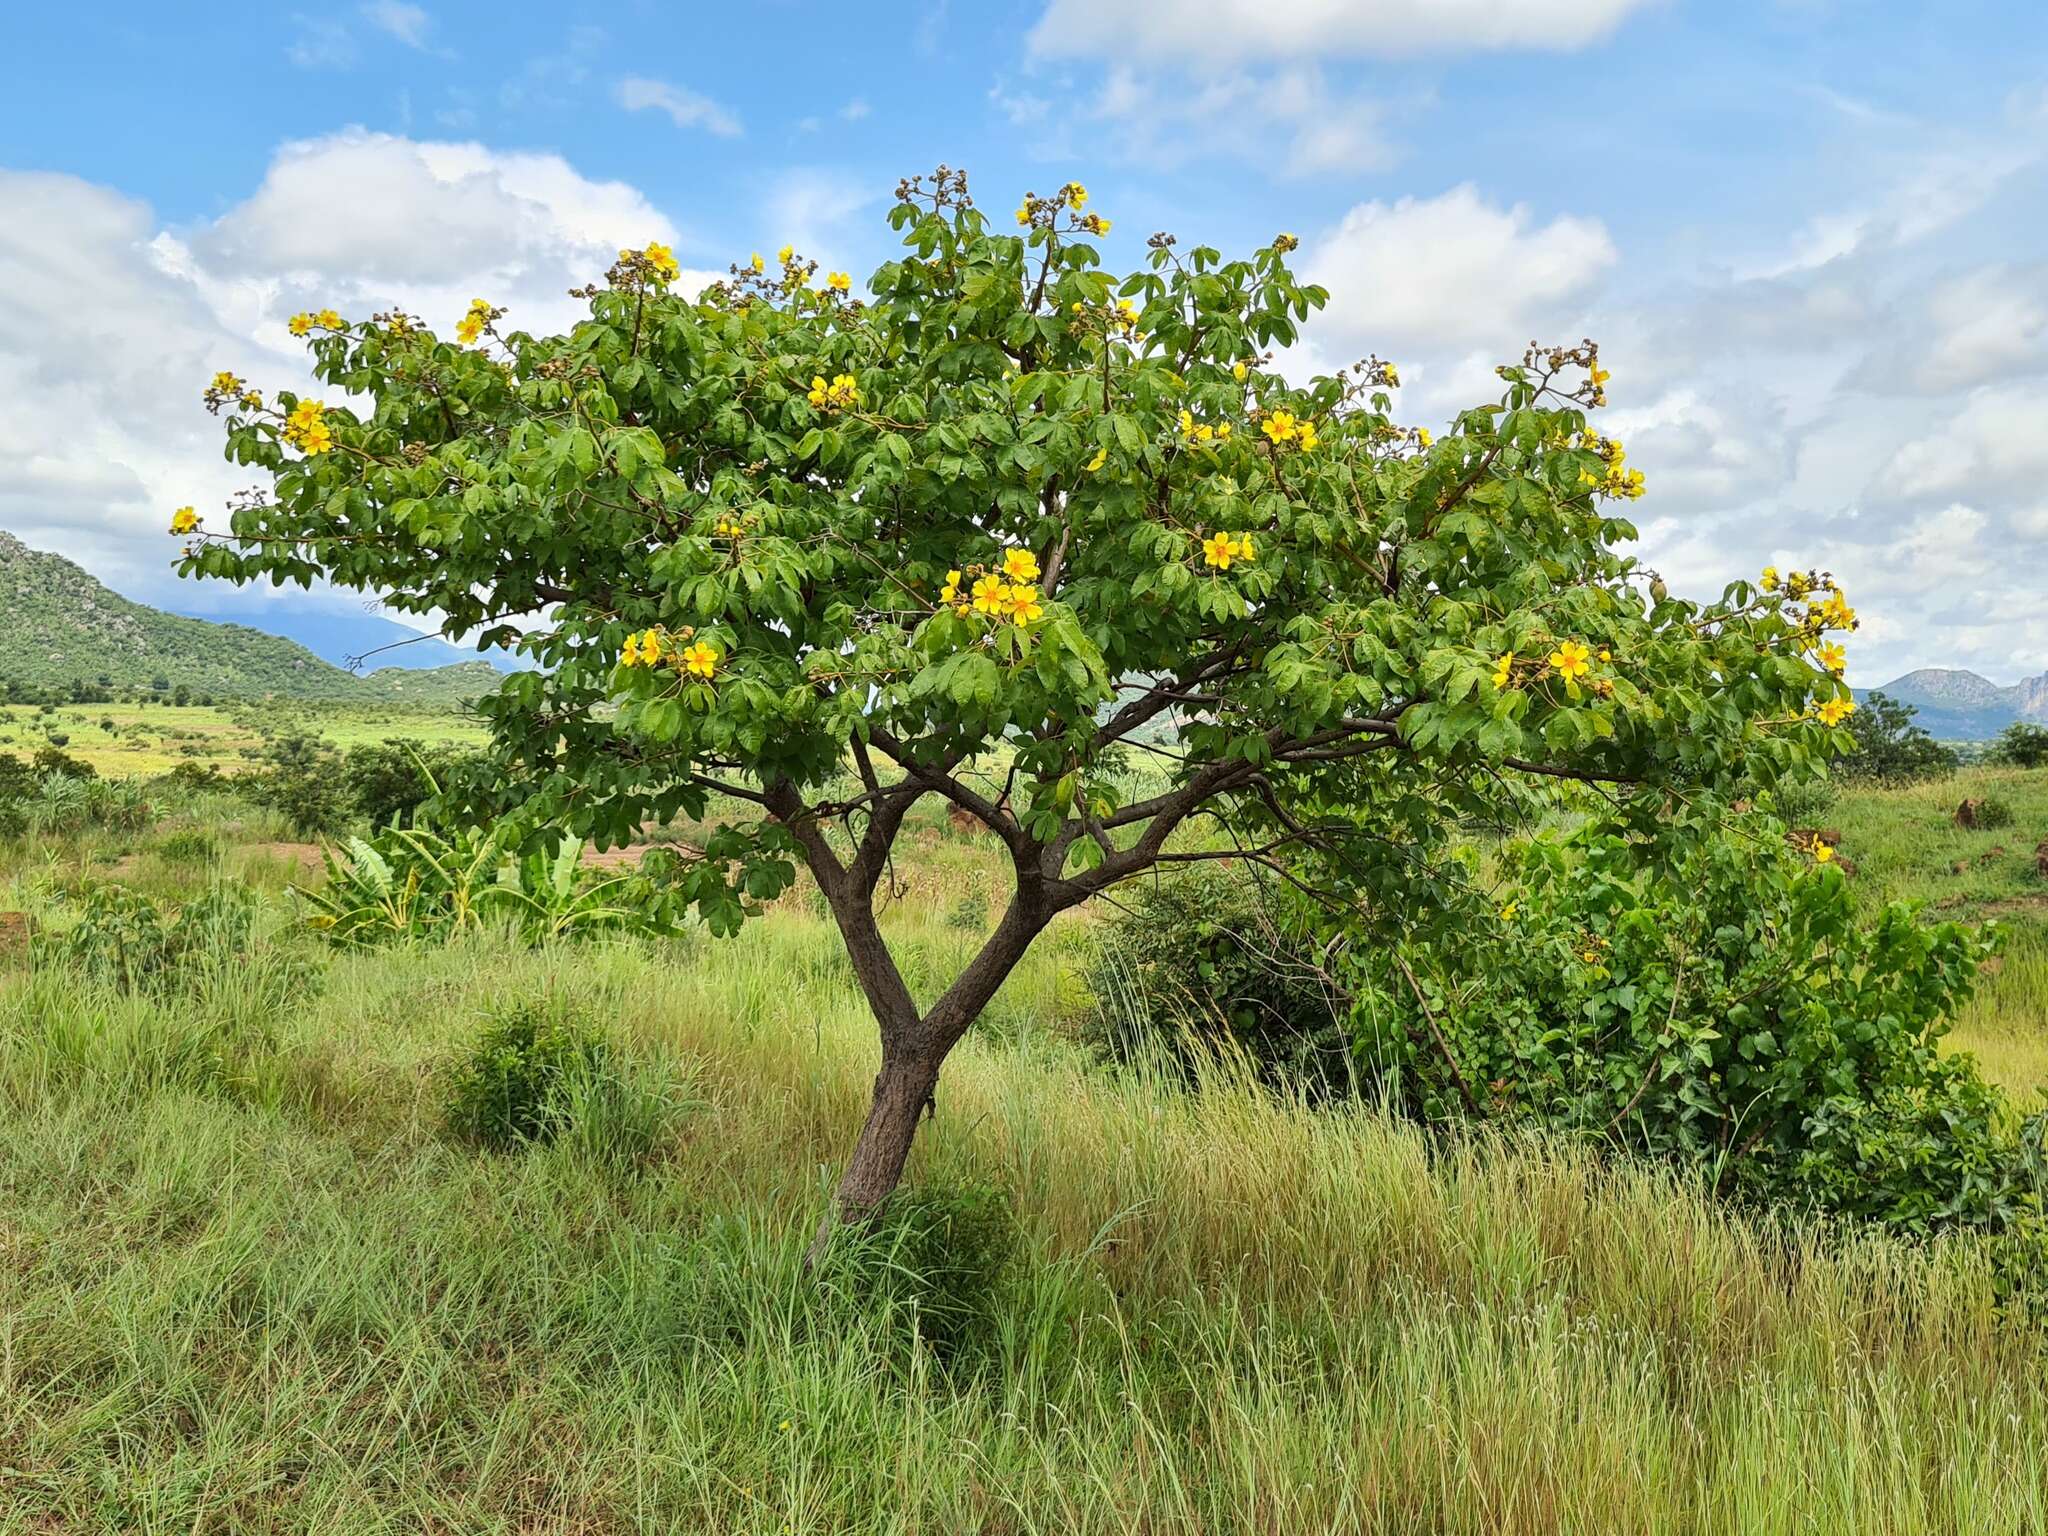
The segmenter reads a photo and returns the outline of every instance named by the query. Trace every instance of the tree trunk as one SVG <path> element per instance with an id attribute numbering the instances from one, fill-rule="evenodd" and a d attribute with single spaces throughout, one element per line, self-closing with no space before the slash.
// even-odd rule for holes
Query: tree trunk
<path id="1" fill-rule="evenodd" d="M 818 1262 L 838 1221 L 862 1221 L 873 1215 L 898 1185 L 922 1114 L 934 1107 L 934 1093 L 943 1063 L 1052 915 L 1049 907 L 1020 897 L 1013 900 L 996 930 L 943 996 L 920 1019 L 865 903 L 834 910 L 882 1034 L 882 1060 L 864 1126 L 837 1188 L 833 1209 L 827 1212 L 808 1253 L 808 1263 Z"/>

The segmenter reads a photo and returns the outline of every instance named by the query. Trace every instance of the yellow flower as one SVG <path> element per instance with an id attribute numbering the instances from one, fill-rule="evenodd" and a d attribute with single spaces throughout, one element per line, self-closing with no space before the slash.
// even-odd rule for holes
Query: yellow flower
<path id="1" fill-rule="evenodd" d="M 484 322 L 476 315 L 468 315 L 456 325 L 456 334 L 460 342 L 466 345 L 475 342 L 483 331 Z"/>
<path id="2" fill-rule="evenodd" d="M 1549 664 L 1569 681 L 1587 675 L 1590 670 L 1590 650 L 1574 640 L 1566 640 L 1548 657 Z"/>
<path id="3" fill-rule="evenodd" d="M 1497 658 L 1495 671 L 1493 675 L 1493 684 L 1498 689 L 1506 689 L 1510 684 L 1516 654 L 1511 650 Z"/>
<path id="4" fill-rule="evenodd" d="M 1416 429 L 1419 446 L 1425 449 L 1430 447 L 1433 440 L 1432 435 L 1427 427 L 1420 427 Z"/>
<path id="5" fill-rule="evenodd" d="M 703 641 L 696 641 L 682 651 L 679 658 L 684 670 L 691 675 L 703 679 L 710 679 L 717 669 L 721 653 Z"/>
<path id="6" fill-rule="evenodd" d="M 977 579 L 972 588 L 972 607 L 977 612 L 994 615 L 1001 614 L 1007 608 L 1009 599 L 1009 588 L 1000 576 L 991 573 Z"/>
<path id="7" fill-rule="evenodd" d="M 1193 436 L 1196 441 L 1206 443 L 1212 441 L 1216 435 L 1216 429 L 1206 423 L 1197 425 L 1194 429 Z M 1227 424 L 1225 424 L 1225 433 L 1227 436 Z"/>
<path id="8" fill-rule="evenodd" d="M 829 288 L 835 291 L 844 293 L 850 289 L 850 277 L 847 273 L 839 272 L 834 272 L 829 274 L 827 282 Z"/>
<path id="9" fill-rule="evenodd" d="M 1248 368 L 1246 362 L 1238 361 L 1232 366 L 1232 373 L 1235 380 L 1242 383 L 1248 375 Z"/>
<path id="10" fill-rule="evenodd" d="M 1255 558 L 1255 552 L 1252 540 L 1249 534 L 1238 534 L 1234 543 L 1234 550 L 1235 558 L 1246 563 L 1252 562 Z"/>
<path id="11" fill-rule="evenodd" d="M 1401 383 L 1397 368 L 1392 362 L 1383 365 L 1383 372 L 1386 384 L 1393 387 L 1399 387 Z"/>
<path id="12" fill-rule="evenodd" d="M 1228 441 L 1232 432 L 1232 426 L 1228 421 L 1217 424 L 1216 434 L 1220 440 Z"/>
<path id="13" fill-rule="evenodd" d="M 214 375 L 210 388 L 220 394 L 234 394 L 242 388 L 242 381 L 233 372 L 221 371 Z"/>
<path id="14" fill-rule="evenodd" d="M 1855 711 L 1856 706 L 1852 699 L 1830 698 L 1819 706 L 1817 713 L 1822 723 L 1831 728 L 1838 725 Z"/>
<path id="15" fill-rule="evenodd" d="M 665 282 L 674 281 L 680 274 L 680 267 L 674 258 L 671 247 L 658 242 L 650 242 L 642 253 L 644 260 L 660 279 Z"/>
<path id="16" fill-rule="evenodd" d="M 1037 580 L 1040 574 L 1039 564 L 1034 553 L 1028 549 L 1014 548 L 1005 551 L 1003 558 L 1003 574 L 1012 582 L 1032 582 Z"/>
<path id="17" fill-rule="evenodd" d="M 1780 583 L 1780 573 L 1774 565 L 1768 565 L 1761 570 L 1760 585 L 1765 592 L 1772 592 L 1778 590 Z"/>
<path id="18" fill-rule="evenodd" d="M 1276 410 L 1266 417 L 1261 429 L 1269 439 L 1276 444 L 1292 440 L 1297 434 L 1297 422 L 1293 414 L 1285 410 Z"/>
<path id="19" fill-rule="evenodd" d="M 764 271 L 764 262 L 759 252 L 753 252 L 750 257 L 750 268 L 756 275 Z"/>
<path id="20" fill-rule="evenodd" d="M 1088 472 L 1095 472 L 1100 470 L 1106 462 L 1106 447 L 1101 447 L 1085 467 Z"/>
<path id="21" fill-rule="evenodd" d="M 1065 189 L 1067 200 L 1071 208 L 1078 211 L 1085 205 L 1088 199 L 1088 194 L 1084 186 L 1077 182 L 1071 182 Z"/>
<path id="22" fill-rule="evenodd" d="M 1019 206 L 1016 212 L 1016 221 L 1019 226 L 1029 226 L 1032 218 L 1030 206 L 1028 201 Z"/>
<path id="23" fill-rule="evenodd" d="M 1823 627 L 1845 630 L 1856 626 L 1856 611 L 1847 604 L 1844 594 L 1836 589 L 1818 611 Z"/>
<path id="24" fill-rule="evenodd" d="M 1037 588 L 1030 584 L 1016 584 L 1008 589 L 1008 615 L 1016 624 L 1027 624 L 1035 621 L 1043 616 L 1044 611 Z"/>
<path id="25" fill-rule="evenodd" d="M 793 245 L 786 244 L 777 252 L 777 261 L 784 266 L 791 264 L 793 253 Z"/>
<path id="26" fill-rule="evenodd" d="M 827 404 L 829 397 L 829 387 L 822 375 L 814 375 L 807 396 L 810 404 L 821 407 Z"/>
<path id="27" fill-rule="evenodd" d="M 1612 658 L 1611 650 L 1603 645 L 1598 652 L 1598 660 L 1604 663 L 1611 662 Z"/>
<path id="28" fill-rule="evenodd" d="M 292 316 L 288 322 L 288 331 L 294 336 L 304 336 L 309 333 L 314 323 L 312 315 L 302 312 Z"/>
<path id="29" fill-rule="evenodd" d="M 261 410 L 263 403 L 263 396 L 258 392 L 251 390 L 243 393 L 239 398 L 239 403 L 245 410 Z"/>
<path id="30" fill-rule="evenodd" d="M 1501 906 L 1499 914 L 1503 921 L 1513 921 L 1518 914 L 1518 906 L 1516 902 L 1511 901 Z"/>
<path id="31" fill-rule="evenodd" d="M 1113 319 L 1121 327 L 1127 331 L 1135 329 L 1139 318 L 1138 310 L 1129 299 L 1119 299 Z"/>
<path id="32" fill-rule="evenodd" d="M 1833 860 L 1835 856 L 1835 849 L 1817 836 L 1813 839 L 1812 850 L 1812 855 L 1817 863 L 1825 864 Z"/>
<path id="33" fill-rule="evenodd" d="M 651 628 L 644 631 L 629 634 L 622 649 L 621 660 L 625 666 L 652 666 L 658 663 L 662 654 L 662 638 L 657 630 Z"/>
<path id="34" fill-rule="evenodd" d="M 1296 440 L 1299 450 L 1305 452 L 1312 451 L 1317 445 L 1319 439 L 1312 423 L 1304 422 L 1299 427 Z"/>
<path id="35" fill-rule="evenodd" d="M 1191 437 L 1194 433 L 1195 425 L 1192 414 L 1188 409 L 1183 409 L 1178 412 L 1180 430 L 1183 435 Z"/>
<path id="36" fill-rule="evenodd" d="M 187 505 L 176 510 L 170 524 L 170 532 L 175 535 L 189 534 L 197 529 L 201 521 L 193 508 Z"/>
<path id="37" fill-rule="evenodd" d="M 332 431 L 323 423 L 318 423 L 302 432 L 297 441 L 300 448 L 308 457 L 317 456 L 332 449 Z"/>
<path id="38" fill-rule="evenodd" d="M 1090 233 L 1100 236 L 1107 235 L 1112 227 L 1112 221 L 1094 213 L 1090 213 L 1081 220 L 1081 227 Z"/>
<path id="39" fill-rule="evenodd" d="M 316 324 L 326 329 L 337 329 L 342 327 L 343 322 L 338 312 L 330 308 L 324 308 L 314 316 Z"/>
<path id="40" fill-rule="evenodd" d="M 1205 563 L 1211 567 L 1228 570 L 1236 554 L 1236 542 L 1229 533 L 1218 532 L 1205 538 L 1201 545 Z"/>
<path id="41" fill-rule="evenodd" d="M 1596 388 L 1602 386 L 1612 376 L 1609 372 L 1596 366 L 1591 369 L 1590 376 L 1591 381 Z"/>
<path id="42" fill-rule="evenodd" d="M 939 596 L 939 602 L 943 605 L 953 605 L 957 603 L 962 572 L 956 569 L 947 571 L 945 583 Z"/>
<path id="43" fill-rule="evenodd" d="M 1840 644 L 1832 642 L 1824 642 L 1817 648 L 1817 657 L 1824 669 L 1838 676 L 1846 669 L 1846 650 Z"/>

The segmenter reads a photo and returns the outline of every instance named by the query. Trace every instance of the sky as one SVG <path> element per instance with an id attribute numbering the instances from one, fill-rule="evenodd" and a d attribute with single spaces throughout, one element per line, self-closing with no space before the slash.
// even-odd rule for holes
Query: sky
<path id="1" fill-rule="evenodd" d="M 898 178 L 943 163 L 967 168 L 978 201 L 1003 212 L 1072 178 L 1114 224 L 1106 264 L 1136 268 L 1153 230 L 1241 252 L 1294 231 L 1300 268 L 1333 295 L 1284 366 L 1305 376 L 1376 352 L 1401 364 L 1401 415 L 1432 428 L 1497 392 L 1491 369 L 1529 343 L 1597 338 L 1612 379 L 1603 423 L 1647 476 L 1638 553 L 1681 593 L 1706 597 L 1767 563 L 1832 570 L 1863 616 L 1849 679 L 1867 687 L 1919 666 L 1965 666 L 2004 684 L 2048 669 L 2048 18 L 2038 0 L 1032 0 L 856 6 L 371 0 L 315 8 L 0 6 L 0 528 L 72 558 L 139 601 L 281 629 L 364 615 L 360 594 L 245 591 L 179 581 L 165 527 L 176 505 L 216 511 L 242 485 L 198 396 L 223 367 L 271 389 L 304 384 L 304 355 L 283 324 L 299 308 L 410 309 L 445 330 L 481 295 L 530 330 L 573 322 L 569 286 L 599 275 L 621 246 L 661 239 L 705 278 L 784 242 L 859 279 L 892 253 L 885 217 Z"/>

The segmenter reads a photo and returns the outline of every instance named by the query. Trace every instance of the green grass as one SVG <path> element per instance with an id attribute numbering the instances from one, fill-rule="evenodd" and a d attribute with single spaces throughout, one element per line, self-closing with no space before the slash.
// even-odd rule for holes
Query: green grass
<path id="1" fill-rule="evenodd" d="M 231 972 L 199 994 L 138 1002 L 18 969 L 0 975 L 0 1530 L 194 1532 L 2034 1532 L 2048 1527 L 2048 1393 L 2037 1332 L 2000 1316 L 1980 1250 L 1754 1226 L 1650 1171 L 1605 1169 L 1555 1143 L 1485 1139 L 1445 1151 L 1372 1114 L 1311 1112 L 1224 1083 L 1197 1097 L 1098 1070 L 1069 1041 L 1085 929 L 1070 922 L 1032 955 L 949 1066 L 910 1172 L 923 1189 L 1009 1191 L 1024 1254 L 975 1351 L 945 1359 L 914 1342 L 913 1319 L 833 1270 L 807 1275 L 800 1260 L 876 1069 L 872 1032 L 831 929 L 800 893 L 734 939 L 525 951 L 489 934 L 446 948 L 337 957 L 281 1010 Z M 440 1131 L 441 1074 L 507 1002 L 545 994 L 605 1029 L 643 1087 L 673 1108 L 651 1157 L 623 1165 L 571 1139 L 513 1156 L 477 1151 Z M 928 997 L 966 956 L 987 848 L 919 824 L 886 917 L 915 989 Z M 105 843 L 11 851 L 0 903 L 62 924 L 67 889 L 125 852 Z M 229 835 L 220 868 L 274 890 L 284 876 L 250 850 L 272 829 L 253 821 Z M 208 876 L 148 850 L 131 864 L 137 882 L 168 895 Z"/>
<path id="2" fill-rule="evenodd" d="M 262 705 L 192 706 L 120 704 L 61 705 L 48 717 L 29 706 L 0 707 L 0 751 L 26 758 L 48 743 L 46 726 L 69 737 L 63 751 L 88 762 L 104 777 L 157 778 L 184 762 L 232 773 L 246 768 L 264 743 L 255 726 L 260 721 L 271 729 L 297 730 L 321 737 L 341 749 L 407 737 L 431 743 L 482 745 L 489 735 L 480 720 L 451 708 L 411 709 L 395 706 L 307 705 L 278 701 Z"/>
<path id="3" fill-rule="evenodd" d="M 1988 1076 L 2023 1101 L 2031 1102 L 2036 1090 L 2048 1084 L 2048 880 L 2038 871 L 2036 847 L 2048 841 L 2048 772 L 1977 767 L 1963 770 L 1952 778 L 1897 790 L 1850 789 L 1824 819 L 1842 832 L 1841 850 L 1856 866 L 1856 885 L 1873 899 L 1907 899 L 1925 903 L 1930 914 L 1968 921 L 1997 921 L 2007 933 L 2007 949 L 1950 1036 L 1953 1047 L 1976 1053 Z M 1988 797 L 2005 800 L 2015 813 L 2011 826 L 1985 831 L 1957 827 L 1953 816 L 1962 799 Z"/>

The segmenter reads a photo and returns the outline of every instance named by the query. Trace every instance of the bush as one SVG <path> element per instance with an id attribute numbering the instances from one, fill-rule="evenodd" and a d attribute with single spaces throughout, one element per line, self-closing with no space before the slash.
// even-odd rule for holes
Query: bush
<path id="1" fill-rule="evenodd" d="M 637 1165 L 655 1154 L 668 1135 L 680 1107 L 647 1068 L 634 1064 L 560 1000 L 554 997 L 516 1002 L 488 1016 L 471 1048 L 445 1073 L 444 1125 L 455 1138 L 501 1152 L 565 1140 L 598 1161 L 621 1166 Z"/>
<path id="2" fill-rule="evenodd" d="M 2011 766 L 2032 769 L 2048 764 L 2048 727 L 2028 722 L 2013 722 L 1996 738 L 1990 755 L 1993 762 Z"/>
<path id="3" fill-rule="evenodd" d="M 377 828 L 413 821 L 428 801 L 475 770 L 484 756 L 471 749 L 401 738 L 351 749 L 340 762 L 341 788 L 354 816 Z"/>
<path id="4" fill-rule="evenodd" d="M 1501 857 L 1506 896 L 1497 915 L 1474 913 L 1440 939 L 1393 948 L 1360 945 L 1348 954 L 1361 1062 L 1395 1103 L 1432 1121 L 1477 1115 L 1527 1119 L 1694 1168 L 1717 1187 L 1750 1197 L 1878 1220 L 1915 1233 L 1956 1225 L 1996 1229 L 2033 1219 L 2040 1203 L 2000 1097 L 1968 1057 L 1943 1055 L 1939 1044 L 1995 944 L 1958 924 L 1925 925 L 1902 903 L 1860 920 L 1844 875 L 1784 846 L 1781 824 L 1761 816 L 1735 834 L 1703 837 L 1662 868 L 1646 867 L 1638 848 L 1599 828 L 1510 846 Z"/>
<path id="5" fill-rule="evenodd" d="M 1838 761 L 1836 771 L 1847 778 L 1897 785 L 1915 783 L 1952 774 L 1958 764 L 1957 753 L 1911 722 L 1917 709 L 1876 690 L 1867 696 L 1846 722 L 1857 746 Z"/>
<path id="6" fill-rule="evenodd" d="M 33 795 L 19 803 L 27 830 L 45 836 L 74 836 L 89 830 L 134 831 L 149 825 L 152 813 L 139 786 L 131 782 L 72 777 L 53 772 L 42 779 Z"/>
<path id="7" fill-rule="evenodd" d="M 957 1365 L 979 1356 L 993 1343 L 1023 1258 L 1023 1235 L 1007 1191 L 978 1184 L 957 1187 L 901 1187 L 869 1223 L 838 1226 L 821 1268 L 820 1281 L 857 1308 L 928 1347 L 943 1364 Z"/>
<path id="8" fill-rule="evenodd" d="M 342 781 L 340 754 L 317 736 L 292 732 L 272 739 L 259 756 L 260 768 L 239 778 L 238 787 L 258 804 L 277 811 L 286 818 L 299 836 L 311 838 L 331 835 L 343 829 L 354 811 Z"/>
<path id="9" fill-rule="evenodd" d="M 316 889 L 292 888 L 307 910 L 307 925 L 333 943 L 366 944 L 406 939 L 441 940 L 499 917 L 513 923 L 529 942 L 609 931 L 664 933 L 674 931 L 681 905 L 665 882 L 643 873 L 604 878 L 581 866 L 582 841 L 564 837 L 554 853 L 517 854 L 514 826 L 503 822 L 495 829 L 390 828 L 373 839 L 348 838 L 344 851 L 325 851 L 326 881 Z"/>
<path id="10" fill-rule="evenodd" d="M 1306 1088 L 1316 1098 L 1343 1091 L 1351 1085 L 1350 1040 L 1344 1004 L 1323 969 L 1323 941 L 1280 883 L 1210 872 L 1198 877 L 1166 878 L 1141 886 L 1103 933 L 1087 979 L 1094 996 L 1098 1044 L 1115 1060 L 1164 1060 L 1192 1080 L 1215 1055 L 1240 1056 L 1268 1085 Z"/>
<path id="11" fill-rule="evenodd" d="M 165 861 L 176 864 L 198 864 L 210 862 L 220 854 L 220 844 L 214 834 L 200 827 L 180 827 L 167 834 L 158 845 L 157 851 Z"/>
<path id="12" fill-rule="evenodd" d="M 118 885 L 102 885 L 87 891 L 78 923 L 57 934 L 38 936 L 39 962 L 66 964 L 90 981 L 124 991 L 161 995 L 198 992 L 249 972 L 256 945 L 254 932 L 255 898 L 237 887 L 216 886 L 181 907 L 164 908 L 143 893 Z M 308 974 L 299 966 L 294 975 L 303 982 Z"/>
<path id="13" fill-rule="evenodd" d="M 2010 803 L 2001 798 L 1988 796 L 1973 802 L 1971 825 L 1975 830 L 1996 830 L 2010 826 L 2014 820 L 2014 813 Z"/>

